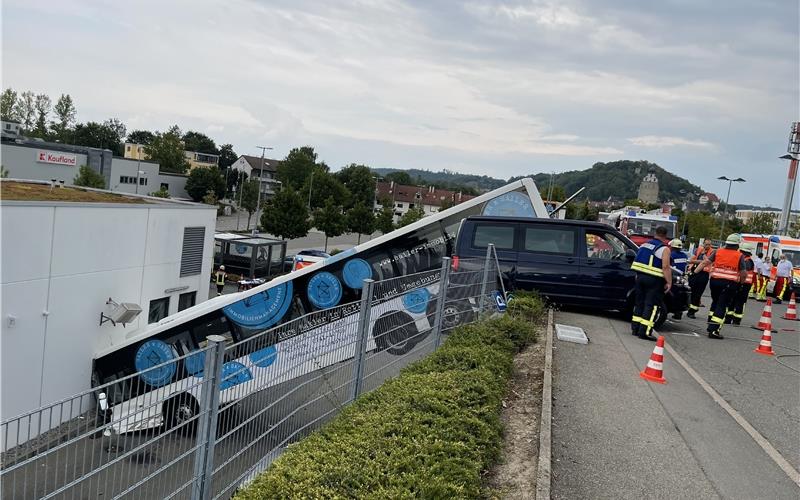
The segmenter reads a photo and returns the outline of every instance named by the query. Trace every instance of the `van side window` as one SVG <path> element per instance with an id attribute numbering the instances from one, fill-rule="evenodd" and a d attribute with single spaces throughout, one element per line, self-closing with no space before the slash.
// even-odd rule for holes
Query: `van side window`
<path id="1" fill-rule="evenodd" d="M 624 257 L 627 247 L 621 240 L 612 234 L 606 232 L 595 230 L 590 230 L 586 229 L 586 242 L 587 258 L 611 260 L 619 260 Z"/>
<path id="2" fill-rule="evenodd" d="M 540 226 L 533 226 L 525 228 L 524 251 L 561 255 L 574 255 L 576 244 L 576 232 L 571 228 L 564 228 Z"/>
<path id="3" fill-rule="evenodd" d="M 476 225 L 473 237 L 472 248 L 485 248 L 492 242 L 497 250 L 513 250 L 514 246 L 514 231 L 515 227 L 510 225 Z"/>

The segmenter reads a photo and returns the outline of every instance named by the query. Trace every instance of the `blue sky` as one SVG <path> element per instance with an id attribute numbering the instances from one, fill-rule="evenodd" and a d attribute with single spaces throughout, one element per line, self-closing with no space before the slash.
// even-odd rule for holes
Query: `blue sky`
<path id="1" fill-rule="evenodd" d="M 162 130 L 173 124 L 207 133 L 219 143 L 231 142 L 239 153 L 258 154 L 257 145 L 274 146 L 273 156 L 282 158 L 292 146 L 311 144 L 334 169 L 355 161 L 377 167 L 448 169 L 499 177 L 587 168 L 599 161 L 647 159 L 718 194 L 725 194 L 719 175 L 742 176 L 748 184 L 734 186 L 731 202 L 781 206 L 787 166 L 778 156 L 785 153 L 790 122 L 800 119 L 798 2 L 792 0 L 532 1 L 434 1 L 362 0 L 327 2 L 306 0 L 153 2 L 5 0 L 2 9 L 3 86 L 56 96 L 68 92 L 76 100 L 79 122 L 118 117 L 129 127 Z"/>

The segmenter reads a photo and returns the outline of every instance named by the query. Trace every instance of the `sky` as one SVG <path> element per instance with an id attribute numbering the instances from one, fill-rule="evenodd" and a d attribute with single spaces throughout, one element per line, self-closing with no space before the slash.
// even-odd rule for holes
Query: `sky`
<path id="1" fill-rule="evenodd" d="M 399 168 L 445 169 L 499 177 L 585 169 L 597 162 L 645 159 L 724 197 L 728 185 L 716 177 L 743 177 L 747 183 L 734 185 L 730 203 L 781 206 L 788 163 L 777 158 L 786 152 L 791 122 L 800 120 L 800 14 L 797 0 L 662 0 L 654 3 L 637 0 L 402 1 L 398 0 L 230 0 L 224 1 L 4 0 L 2 6 L 2 86 L 51 95 L 70 94 L 76 103 L 79 122 L 119 117 L 130 129 L 164 130 L 174 124 L 210 135 L 218 144 L 232 143 L 239 154 L 260 155 L 259 146 L 273 147 L 271 157 L 282 159 L 292 147 L 311 145 L 334 170 L 350 163 Z"/>

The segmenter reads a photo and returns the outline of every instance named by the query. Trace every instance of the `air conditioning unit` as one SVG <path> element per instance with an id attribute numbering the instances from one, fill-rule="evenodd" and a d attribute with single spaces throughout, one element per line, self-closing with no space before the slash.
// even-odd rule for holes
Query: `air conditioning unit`
<path id="1" fill-rule="evenodd" d="M 106 304 L 115 306 L 110 313 L 106 314 L 101 311 L 100 325 L 110 320 L 115 327 L 117 323 L 124 325 L 131 322 L 142 312 L 142 308 L 138 304 L 125 302 L 121 303 L 117 303 L 110 298 L 109 298 Z"/>

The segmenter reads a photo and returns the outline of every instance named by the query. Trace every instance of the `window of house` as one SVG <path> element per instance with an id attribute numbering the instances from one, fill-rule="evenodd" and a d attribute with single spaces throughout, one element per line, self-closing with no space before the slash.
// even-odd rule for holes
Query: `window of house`
<path id="1" fill-rule="evenodd" d="M 160 185 L 160 189 L 164 191 L 168 191 L 169 190 L 169 186 L 168 183 L 161 183 Z"/>
<path id="2" fill-rule="evenodd" d="M 139 180 L 139 184 L 142 185 L 147 185 L 147 177 L 140 177 Z"/>
<path id="3" fill-rule="evenodd" d="M 126 151 L 127 151 L 129 152 L 131 148 L 128 144 L 126 147 Z"/>
<path id="4" fill-rule="evenodd" d="M 168 315 L 169 309 L 169 305 L 170 297 L 165 297 L 151 300 L 149 307 L 148 323 L 155 323 L 159 321 Z"/>
<path id="5" fill-rule="evenodd" d="M 396 206 L 398 208 L 403 208 L 403 203 L 397 203 Z"/>
<path id="6" fill-rule="evenodd" d="M 179 297 L 178 311 L 181 311 L 190 307 L 194 306 L 196 302 L 196 291 L 191 291 L 193 292 L 188 292 L 180 294 Z"/>

